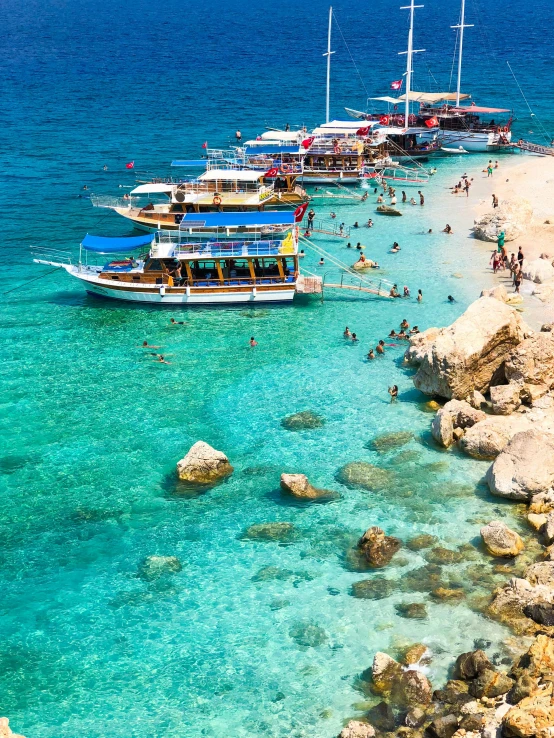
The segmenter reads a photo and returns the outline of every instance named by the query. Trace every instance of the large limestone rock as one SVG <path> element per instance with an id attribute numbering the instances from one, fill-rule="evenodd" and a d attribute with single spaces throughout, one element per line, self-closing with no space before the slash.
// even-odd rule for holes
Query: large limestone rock
<path id="1" fill-rule="evenodd" d="M 549 490 L 554 482 L 554 436 L 537 430 L 528 430 L 516 434 L 496 459 L 488 471 L 486 477 L 490 489 L 492 493 L 499 496 L 521 501 L 529 501 L 534 495 Z"/>
<path id="2" fill-rule="evenodd" d="M 280 480 L 280 485 L 282 489 L 295 497 L 302 499 L 317 499 L 323 497 L 328 497 L 332 495 L 330 491 L 314 487 L 310 484 L 306 475 L 300 474 L 290 474 L 282 473 Z"/>
<path id="3" fill-rule="evenodd" d="M 493 667 L 485 652 L 481 650 L 475 650 L 475 651 L 463 653 L 457 658 L 454 669 L 454 677 L 457 679 L 468 680 L 473 679 L 484 671 Z"/>
<path id="4" fill-rule="evenodd" d="M 523 265 L 523 277 L 539 284 L 545 283 L 554 278 L 554 267 L 545 259 L 540 258 L 527 262 L 526 260 Z"/>
<path id="5" fill-rule="evenodd" d="M 375 729 L 370 724 L 361 722 L 359 721 L 351 720 L 342 730 L 338 738 L 373 738 L 376 734 Z"/>
<path id="6" fill-rule="evenodd" d="M 375 526 L 368 529 L 360 539 L 358 543 L 358 547 L 363 554 L 368 563 L 373 567 L 378 568 L 385 566 L 399 549 L 401 545 L 400 540 L 390 536 L 386 536 L 383 530 Z"/>
<path id="7" fill-rule="evenodd" d="M 485 289 L 481 291 L 480 297 L 493 297 L 498 300 L 502 302 L 508 302 L 508 293 L 504 285 L 497 285 L 496 287 L 489 289 Z"/>
<path id="8" fill-rule="evenodd" d="M 213 448 L 208 444 L 202 441 L 199 441 L 193 445 L 184 458 L 177 463 L 177 471 L 178 475 L 181 480 L 196 484 L 212 484 L 231 474 L 233 469 L 224 453 Z"/>
<path id="9" fill-rule="evenodd" d="M 413 384 L 425 394 L 458 399 L 463 399 L 475 390 L 486 392 L 491 384 L 500 383 L 504 376 L 504 362 L 513 348 L 519 344 L 530 331 L 513 308 L 491 297 L 482 297 L 476 301 L 450 326 L 441 330 L 434 340 L 425 345 Z"/>
<path id="10" fill-rule="evenodd" d="M 372 667 L 372 674 L 373 690 L 379 694 L 388 694 L 392 688 L 393 682 L 399 677 L 402 672 L 402 667 L 397 661 L 384 652 L 377 652 L 374 656 Z"/>
<path id="11" fill-rule="evenodd" d="M 415 670 L 408 670 L 402 672 L 398 678 L 394 680 L 391 692 L 391 701 L 403 707 L 412 707 L 416 705 L 426 705 L 430 703 L 432 698 L 432 687 L 430 682 L 426 676 L 421 671 Z"/>
<path id="12" fill-rule="evenodd" d="M 496 520 L 481 528 L 480 533 L 487 550 L 492 556 L 501 557 L 513 557 L 517 555 L 524 549 L 524 545 L 520 536 L 515 532 L 508 528 L 503 522 Z"/>
<path id="13" fill-rule="evenodd" d="M 499 385 L 490 388 L 490 394 L 493 413 L 497 415 L 510 415 L 521 405 L 520 394 L 521 387 L 515 383 L 510 383 L 507 385 Z"/>
<path id="14" fill-rule="evenodd" d="M 502 416 L 488 417 L 467 430 L 460 442 L 460 448 L 471 457 L 479 459 L 494 459 L 501 453 L 515 435 L 532 427 L 531 421 L 525 416 L 517 413 L 509 416 Z"/>
<path id="15" fill-rule="evenodd" d="M 537 333 L 523 341 L 512 351 L 506 361 L 505 368 L 505 374 L 508 381 L 524 385 L 545 385 L 549 390 L 554 384 L 554 339 L 552 333 Z"/>
<path id="16" fill-rule="evenodd" d="M 434 417 L 431 426 L 431 433 L 435 441 L 442 447 L 447 448 L 451 446 L 454 442 L 454 427 L 451 414 L 445 408 L 441 408 Z"/>
<path id="17" fill-rule="evenodd" d="M 490 242 L 496 242 L 500 232 L 504 231 L 506 241 L 513 241 L 523 234 L 531 223 L 533 212 L 531 204 L 523 198 L 508 200 L 503 200 L 498 207 L 486 213 L 474 222 L 474 235 L 477 239 Z"/>
<path id="18" fill-rule="evenodd" d="M 0 738 L 25 738 L 18 734 L 13 733 L 9 726 L 9 722 L 8 718 L 4 717 L 0 717 Z"/>
<path id="19" fill-rule="evenodd" d="M 440 334 L 441 329 L 433 327 L 416 334 L 412 335 L 409 340 L 409 346 L 404 356 L 405 362 L 414 366 L 418 366 L 421 362 L 429 346 L 436 338 Z"/>
<path id="20" fill-rule="evenodd" d="M 474 408 L 471 404 L 466 401 L 452 399 L 444 405 L 443 409 L 449 413 L 452 417 L 454 428 L 467 429 L 487 418 L 487 414 L 478 408 Z"/>
<path id="21" fill-rule="evenodd" d="M 507 712 L 502 722 L 502 735 L 508 738 L 549 738 L 552 734 L 551 730 L 554 725 L 554 706 L 552 702 L 552 696 L 553 686 L 551 682 L 541 686 L 531 695 L 525 698 Z"/>
<path id="22" fill-rule="evenodd" d="M 554 674 L 554 640 L 543 634 L 539 634 L 534 640 L 526 654 L 523 655 L 514 669 L 514 673 L 519 676 L 525 674 L 531 677 L 542 677 L 546 675 Z"/>

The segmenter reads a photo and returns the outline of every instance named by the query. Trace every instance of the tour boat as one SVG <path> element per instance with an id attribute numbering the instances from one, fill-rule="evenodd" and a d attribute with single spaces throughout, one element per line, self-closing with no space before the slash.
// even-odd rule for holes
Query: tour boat
<path id="1" fill-rule="evenodd" d="M 299 224 L 307 206 L 301 206 L 296 213 L 283 211 L 259 212 L 184 214 L 179 226 L 179 233 L 161 232 L 135 237 L 109 238 L 87 235 L 81 244 L 77 263 L 69 256 L 58 253 L 52 255 L 35 248 L 35 262 L 61 268 L 82 282 L 87 292 L 93 295 L 131 302 L 178 305 L 192 305 L 276 302 L 288 302 L 294 298 L 299 276 L 298 255 Z M 90 263 L 95 255 L 100 264 Z M 128 255 L 134 252 L 138 254 L 135 258 Z"/>
<path id="2" fill-rule="evenodd" d="M 227 169 L 209 168 L 196 179 L 179 183 L 155 182 L 142 184 L 135 188 L 124 198 L 115 199 L 91 195 L 92 205 L 109 208 L 133 223 L 134 227 L 147 232 L 162 230 L 178 231 L 185 214 L 194 213 L 249 211 L 263 211 L 266 207 L 293 209 L 308 201 L 307 192 L 297 184 L 297 177 L 291 173 L 283 173 L 276 177 L 266 178 L 263 172 L 233 168 Z M 143 204 L 139 203 L 143 196 L 163 196 L 166 201 L 155 203 L 151 200 Z"/>

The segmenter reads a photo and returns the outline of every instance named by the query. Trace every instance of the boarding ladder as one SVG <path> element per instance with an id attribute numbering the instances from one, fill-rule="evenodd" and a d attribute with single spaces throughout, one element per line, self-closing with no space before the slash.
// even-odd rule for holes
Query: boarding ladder
<path id="1" fill-rule="evenodd" d="M 350 238 L 350 227 L 345 225 L 341 228 L 341 224 L 338 219 L 322 220 L 314 220 L 314 227 L 309 229 L 312 233 L 316 233 L 343 238 Z M 302 224 L 304 230 L 308 230 L 308 219 L 306 215 Z"/>
<path id="2" fill-rule="evenodd" d="M 513 145 L 515 148 L 519 148 L 520 150 L 544 156 L 554 156 L 554 148 L 535 144 L 531 142 L 525 141 L 520 141 Z"/>

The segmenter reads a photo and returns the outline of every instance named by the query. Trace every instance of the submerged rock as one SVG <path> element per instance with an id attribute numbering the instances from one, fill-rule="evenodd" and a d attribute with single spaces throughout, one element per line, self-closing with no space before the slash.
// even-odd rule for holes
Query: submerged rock
<path id="1" fill-rule="evenodd" d="M 352 595 L 357 598 L 364 599 L 371 599 L 378 600 L 388 597 L 393 594 L 397 587 L 397 583 L 393 580 L 377 577 L 372 579 L 361 580 L 352 584 Z"/>
<path id="2" fill-rule="evenodd" d="M 415 551 L 419 551 L 424 549 L 429 548 L 438 542 L 438 537 L 430 534 L 421 534 L 409 540 L 406 543 L 406 547 L 410 550 Z"/>
<path id="3" fill-rule="evenodd" d="M 549 490 L 554 482 L 554 436 L 537 430 L 529 430 L 516 434 L 496 459 L 488 471 L 486 477 L 491 492 L 496 495 L 522 501 L 528 501 L 535 495 Z"/>
<path id="4" fill-rule="evenodd" d="M 385 566 L 392 558 L 401 546 L 400 540 L 390 536 L 386 536 L 383 530 L 375 526 L 367 530 L 358 542 L 358 547 L 371 567 L 379 568 Z"/>
<path id="5" fill-rule="evenodd" d="M 401 650 L 400 659 L 403 665 L 410 665 L 417 664 L 421 660 L 425 654 L 428 654 L 428 649 L 426 645 L 420 643 L 416 644 L 413 644 Z"/>
<path id="6" fill-rule="evenodd" d="M 162 556 L 152 555 L 145 558 L 139 567 L 139 576 L 148 581 L 152 581 L 159 578 L 163 575 L 180 572 L 182 569 L 181 561 L 175 556 Z"/>
<path id="7" fill-rule="evenodd" d="M 368 445 L 368 447 L 380 453 L 385 453 L 389 451 L 403 446 L 409 443 L 414 438 L 414 434 L 409 431 L 399 431 L 397 432 L 389 433 L 378 436 L 371 441 Z"/>
<path id="8" fill-rule="evenodd" d="M 530 331 L 515 309 L 491 297 L 482 297 L 470 305 L 466 312 L 450 326 L 440 330 L 437 336 L 425 346 L 413 384 L 425 394 L 462 400 L 475 390 L 485 392 L 503 372 L 504 363 L 512 349 L 519 344 Z"/>
<path id="9" fill-rule="evenodd" d="M 359 487 L 371 491 L 384 489 L 393 484 L 394 476 L 393 472 L 377 467 L 367 462 L 359 461 L 354 462 L 350 462 L 341 467 L 337 473 L 337 480 L 346 486 L 353 487 Z"/>
<path id="10" fill-rule="evenodd" d="M 442 547 L 439 546 L 432 549 L 423 555 L 430 564 L 446 565 L 463 562 L 464 557 L 463 553 Z"/>
<path id="11" fill-rule="evenodd" d="M 456 589 L 444 587 L 437 587 L 431 591 L 431 596 L 436 599 L 449 602 L 458 601 L 465 598 L 465 593 L 462 588 Z"/>
<path id="12" fill-rule="evenodd" d="M 314 487 L 310 484 L 306 475 L 300 474 L 286 474 L 281 474 L 280 485 L 283 490 L 300 499 L 317 499 L 325 497 L 329 498 L 337 495 L 333 491 L 327 490 Z"/>
<path id="13" fill-rule="evenodd" d="M 190 449 L 184 458 L 177 463 L 177 471 L 179 479 L 190 483 L 203 485 L 215 483 L 229 475 L 233 472 L 233 468 L 230 464 L 228 459 L 224 453 L 213 448 L 203 441 L 197 441 Z"/>
<path id="14" fill-rule="evenodd" d="M 430 564 L 408 571 L 401 579 L 400 584 L 405 591 L 412 592 L 428 592 L 441 585 L 442 577 L 442 570 L 441 566 Z"/>
<path id="15" fill-rule="evenodd" d="M 292 540 L 297 532 L 293 524 L 285 522 L 272 522 L 266 523 L 253 524 L 246 529 L 242 537 L 250 540 L 273 541 L 288 542 Z"/>
<path id="16" fill-rule="evenodd" d="M 282 427 L 291 431 L 308 430 L 323 427 L 325 423 L 325 419 L 320 415 L 311 411 L 302 411 L 286 417 L 281 420 Z"/>
<path id="17" fill-rule="evenodd" d="M 326 643 L 328 639 L 328 636 L 325 630 L 316 624 L 309 622 L 299 622 L 290 627 L 289 634 L 294 641 L 299 645 L 305 647 L 317 647 Z"/>
<path id="18" fill-rule="evenodd" d="M 396 725 L 395 716 L 391 706 L 387 702 L 383 701 L 369 709 L 367 716 L 373 726 L 381 731 L 393 731 Z"/>
<path id="19" fill-rule="evenodd" d="M 501 557 L 513 557 L 518 555 L 524 549 L 524 545 L 520 536 L 515 532 L 508 528 L 505 523 L 496 520 L 481 528 L 480 533 L 487 550 L 492 556 Z"/>
<path id="20" fill-rule="evenodd" d="M 423 619 L 427 618 L 427 612 L 425 603 L 401 603 L 394 606 L 398 616 L 409 619 Z"/>
<path id="21" fill-rule="evenodd" d="M 265 566 L 258 570 L 256 574 L 251 577 L 251 581 L 256 582 L 280 580 L 279 581 L 288 579 L 294 576 L 294 572 L 274 566 Z"/>

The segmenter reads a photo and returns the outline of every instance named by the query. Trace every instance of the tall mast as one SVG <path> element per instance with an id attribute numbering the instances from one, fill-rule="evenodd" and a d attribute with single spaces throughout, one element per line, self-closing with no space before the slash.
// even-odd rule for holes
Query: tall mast
<path id="1" fill-rule="evenodd" d="M 414 5 L 414 0 L 410 0 L 411 2 L 410 6 L 404 6 L 399 9 L 408 9 L 410 12 L 410 25 L 408 39 L 408 50 L 405 52 L 400 52 L 400 55 L 406 54 L 407 58 L 405 95 L 406 104 L 405 105 L 405 128 L 408 128 L 409 123 L 410 105 L 411 80 L 413 71 L 412 64 L 413 54 L 425 51 L 425 49 L 413 50 L 413 37 L 414 15 L 415 9 L 425 7 L 422 5 Z"/>
<path id="2" fill-rule="evenodd" d="M 459 45 L 458 67 L 457 80 L 456 107 L 460 106 L 461 81 L 462 63 L 464 29 L 474 26 L 465 24 L 465 0 L 461 0 L 461 16 L 459 25 L 451 26 L 451 28 L 460 30 Z"/>
<path id="3" fill-rule="evenodd" d="M 331 51 L 331 41 L 332 19 L 332 7 L 330 7 L 329 12 L 328 37 L 328 41 L 327 52 L 322 55 L 327 57 L 327 70 L 326 93 L 326 123 L 329 123 L 330 111 L 330 81 L 331 59 L 331 55 L 336 52 Z"/>

